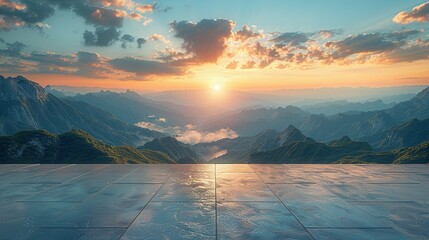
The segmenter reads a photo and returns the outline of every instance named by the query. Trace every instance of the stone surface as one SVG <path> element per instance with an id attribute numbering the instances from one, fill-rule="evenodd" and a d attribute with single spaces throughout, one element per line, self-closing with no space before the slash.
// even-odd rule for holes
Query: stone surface
<path id="1" fill-rule="evenodd" d="M 360 239 L 390 239 L 394 240 L 411 239 L 429 239 L 429 188 L 429 165 L 249 165 L 245 164 L 235 165 L 65 165 L 14 165 L 0 165 L 0 239 L 217 239 Z"/>

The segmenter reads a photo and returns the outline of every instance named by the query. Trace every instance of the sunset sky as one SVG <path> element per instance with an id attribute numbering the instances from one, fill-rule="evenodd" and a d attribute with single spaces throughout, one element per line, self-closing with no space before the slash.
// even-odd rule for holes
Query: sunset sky
<path id="1" fill-rule="evenodd" d="M 175 0 L 154 2 L 126 0 L 24 0 L 20 1 L 0 0 L 0 73 L 7 76 L 23 75 L 44 85 L 63 85 L 146 90 L 195 89 L 217 87 L 235 90 L 260 90 L 352 86 L 389 86 L 429 84 L 429 1 L 371 0 L 350 1 L 346 0 L 254 1 L 229 1 Z"/>

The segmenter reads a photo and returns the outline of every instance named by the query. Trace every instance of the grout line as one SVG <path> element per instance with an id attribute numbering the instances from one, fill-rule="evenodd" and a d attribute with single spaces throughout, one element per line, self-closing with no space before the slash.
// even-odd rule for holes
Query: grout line
<path id="1" fill-rule="evenodd" d="M 125 227 L 109 226 L 107 227 L 39 227 L 39 229 L 125 229 Z"/>
<path id="2" fill-rule="evenodd" d="M 270 191 L 274 194 L 279 201 L 289 212 L 298 222 L 309 235 L 313 240 L 317 239 L 310 233 L 310 232 L 296 216 L 285 204 L 279 197 L 270 187 L 269 185 L 265 183 L 258 173 L 255 171 L 256 174 Z"/>
<path id="3" fill-rule="evenodd" d="M 47 192 L 67 183 L 67 184 L 73 181 L 82 176 L 95 172 L 104 168 L 108 166 L 103 166 L 101 167 L 96 169 L 73 178 L 61 183 L 57 184 L 52 184 L 52 187 L 46 189 L 32 194 L 30 196 L 26 196 L 23 200 L 18 200 L 14 202 L 35 202 L 30 200 L 25 200 L 27 199 L 34 196 Z M 37 183 L 20 183 L 23 184 L 37 184 Z M 42 184 L 49 185 L 49 183 L 39 183 L 38 184 Z M 81 201 L 70 201 L 73 202 L 83 202 Z M 12 184 L 20 184 L 18 183 L 9 183 Z M 51 202 L 55 202 L 57 201 L 53 201 Z M 63 201 L 58 201 L 61 202 Z M 36 202 L 38 202 L 37 200 Z M 48 200 L 47 202 L 49 202 Z"/>
<path id="4" fill-rule="evenodd" d="M 38 174 L 34 175 L 21 179 L 21 180 L 25 180 L 36 177 L 52 172 L 56 171 L 72 166 L 77 165 L 75 164 L 68 164 L 68 165 L 61 167 L 52 169 Z M 14 184 L 13 181 L 12 183 L 8 183 L 10 184 Z M 54 163 L 53 165 L 55 165 Z"/>
<path id="5" fill-rule="evenodd" d="M 143 207 L 141 210 L 136 216 L 130 223 L 126 228 L 124 232 L 120 235 L 118 239 L 121 239 L 122 237 L 126 232 L 129 228 L 139 216 L 143 211 L 149 204 L 158 193 L 168 180 L 171 177 L 168 177 L 166 181 L 162 184 L 161 185 L 157 191 L 155 193 Z"/>
<path id="6" fill-rule="evenodd" d="M 382 229 L 393 229 L 393 227 L 306 227 L 309 229 L 360 229 L 365 230 Z"/>
<path id="7" fill-rule="evenodd" d="M 51 218 L 51 220 L 47 223 L 54 221 L 52 220 L 64 214 L 70 210 L 73 209 L 75 209 L 80 206 L 86 202 L 90 199 L 94 198 L 96 196 L 102 191 L 112 185 L 112 182 L 105 182 L 106 185 L 90 195 L 86 198 L 80 202 L 79 202 L 74 205 L 67 208 L 63 211 L 57 215 Z"/>
<path id="8" fill-rule="evenodd" d="M 2 175 L 4 173 L 7 173 L 19 170 L 28 168 L 40 165 L 41 164 L 29 164 L 31 165 L 17 167 L 17 168 L 10 169 L 5 171 L 1 171 Z M 3 165 L 7 165 L 9 164 L 5 164 Z"/>
<path id="9" fill-rule="evenodd" d="M 83 200 L 18 200 L 14 202 L 21 202 L 25 203 L 38 202 L 51 203 L 62 202 L 79 203 L 83 202 Z"/>
<path id="10" fill-rule="evenodd" d="M 359 203 L 360 202 L 366 203 L 364 202 L 373 203 L 378 203 L 376 202 L 385 203 L 410 203 L 417 204 L 417 202 L 409 200 L 410 201 L 403 200 L 405 201 L 397 200 L 399 201 L 393 200 L 346 200 L 346 201 L 351 203 L 355 202 Z"/>

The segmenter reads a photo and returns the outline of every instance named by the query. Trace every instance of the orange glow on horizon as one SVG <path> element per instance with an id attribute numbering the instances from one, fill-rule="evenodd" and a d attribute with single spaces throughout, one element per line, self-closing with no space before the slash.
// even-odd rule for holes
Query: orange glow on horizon
<path id="1" fill-rule="evenodd" d="M 419 61 L 419 62 L 388 65 L 379 65 L 370 64 L 339 66 L 335 65 L 329 66 L 318 66 L 312 69 L 303 70 L 299 69 L 258 69 L 244 70 L 240 69 L 232 70 L 224 69 L 218 65 L 207 65 L 196 67 L 192 70 L 192 74 L 178 77 L 159 77 L 155 79 L 144 81 L 109 79 L 95 79 L 73 76 L 38 74 L 23 74 L 28 78 L 37 82 L 43 86 L 50 85 L 61 85 L 81 87 L 91 87 L 107 89 L 132 89 L 142 91 L 154 91 L 200 89 L 207 89 L 210 85 L 213 91 L 219 92 L 225 89 L 239 91 L 266 91 L 280 89 L 291 89 L 337 87 L 381 87 L 415 85 L 429 85 L 429 71 L 427 68 L 428 61 Z"/>

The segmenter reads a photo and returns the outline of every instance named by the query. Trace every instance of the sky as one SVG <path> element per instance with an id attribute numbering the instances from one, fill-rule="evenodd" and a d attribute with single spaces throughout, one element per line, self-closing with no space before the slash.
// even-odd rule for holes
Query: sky
<path id="1" fill-rule="evenodd" d="M 429 84 L 429 2 L 413 0 L 362 0 L 358 1 L 344 0 L 295 0 L 273 1 L 239 0 L 230 1 L 186 0 L 143 1 L 131 0 L 20 0 L 0 0 L 0 74 L 8 76 L 22 75 L 43 85 L 61 85 L 161 91 L 165 90 L 218 88 L 235 90 L 258 91 L 279 89 L 365 86 L 376 87 Z"/>

